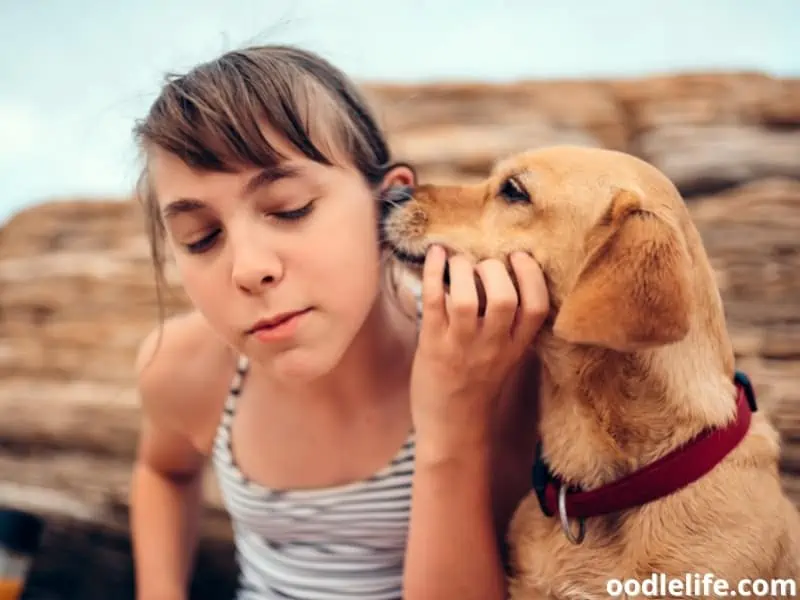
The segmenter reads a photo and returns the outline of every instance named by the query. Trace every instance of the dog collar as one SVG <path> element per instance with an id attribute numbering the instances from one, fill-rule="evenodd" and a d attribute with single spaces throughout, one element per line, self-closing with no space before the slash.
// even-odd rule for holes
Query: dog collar
<path id="1" fill-rule="evenodd" d="M 585 535 L 585 518 L 612 513 L 642 505 L 671 494 L 695 481 L 710 471 L 732 450 L 738 445 L 748 431 L 752 413 L 757 411 L 755 394 L 749 379 L 744 373 L 737 371 L 734 378 L 737 389 L 737 418 L 724 428 L 710 429 L 703 432 L 684 445 L 639 470 L 598 488 L 584 491 L 574 486 L 565 486 L 561 480 L 551 472 L 544 459 L 540 442 L 537 448 L 536 459 L 532 469 L 532 482 L 542 511 L 548 517 L 558 514 L 567 537 L 574 543 L 580 543 Z M 580 530 L 577 537 L 573 535 L 568 522 L 568 518 L 578 518 Z"/>

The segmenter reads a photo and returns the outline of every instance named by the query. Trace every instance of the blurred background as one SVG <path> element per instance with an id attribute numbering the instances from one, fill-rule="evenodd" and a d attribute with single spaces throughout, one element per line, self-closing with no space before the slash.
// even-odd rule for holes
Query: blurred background
<path id="1" fill-rule="evenodd" d="M 250 44 L 286 42 L 320 52 L 364 85 L 389 136 L 397 158 L 414 162 L 424 180 L 480 178 L 498 157 L 527 148 L 563 142 L 623 149 L 647 159 L 671 177 L 685 196 L 716 268 L 740 365 L 752 376 L 762 405 L 783 434 L 782 470 L 786 487 L 800 504 L 800 55 L 800 3 L 796 0 L 674 0 L 670 2 L 496 0 L 387 1 L 383 0 L 193 0 L 104 2 L 97 0 L 0 0 L 0 410 L 0 505 L 22 508 L 47 517 L 48 528 L 25 598 L 50 599 L 132 598 L 132 575 L 127 527 L 127 487 L 138 427 L 137 403 L 131 387 L 133 358 L 140 339 L 158 320 L 153 279 L 141 217 L 129 196 L 140 167 L 130 133 L 134 120 L 144 115 L 166 72 L 181 72 L 224 51 Z M 193 598 L 221 598 L 233 585 L 234 565 L 227 522 L 211 477 Z M 168 312 L 187 307 L 174 279 Z"/>

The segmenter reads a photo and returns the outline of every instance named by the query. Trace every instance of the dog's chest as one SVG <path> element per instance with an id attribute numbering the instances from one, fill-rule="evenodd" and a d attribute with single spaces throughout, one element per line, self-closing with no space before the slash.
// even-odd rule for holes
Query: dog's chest
<path id="1" fill-rule="evenodd" d="M 613 415 L 569 397 L 561 391 L 561 395 L 553 396 L 543 388 L 540 424 L 540 436 L 544 450 L 544 458 L 554 472 L 571 483 L 595 486 L 619 476 L 620 462 L 618 439 L 613 438 Z"/>
<path id="2" fill-rule="evenodd" d="M 609 576 L 617 570 L 621 562 L 621 547 L 614 542 L 619 532 L 620 523 L 606 523 L 604 519 L 596 519 L 587 524 L 587 537 L 581 545 L 575 545 L 567 539 L 558 517 L 548 517 L 543 514 L 534 495 L 530 495 L 523 500 L 515 513 L 509 532 L 509 540 L 513 549 L 514 571 L 511 600 L 529 600 L 545 598 L 577 599 L 608 598 L 606 587 Z M 570 520 L 573 533 L 577 533 L 578 525 L 576 521 Z M 602 549 L 598 548 L 598 540 L 603 540 Z"/>

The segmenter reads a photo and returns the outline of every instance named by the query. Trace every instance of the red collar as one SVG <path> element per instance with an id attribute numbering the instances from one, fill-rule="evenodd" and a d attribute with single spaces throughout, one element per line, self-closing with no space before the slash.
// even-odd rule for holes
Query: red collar
<path id="1" fill-rule="evenodd" d="M 642 505 L 673 493 L 698 479 L 713 469 L 742 439 L 748 430 L 752 412 L 758 411 L 753 389 L 746 375 L 737 371 L 734 379 L 738 390 L 736 419 L 723 429 L 707 430 L 683 446 L 639 470 L 598 488 L 586 491 L 570 489 L 565 493 L 565 517 L 586 518 L 615 512 Z M 533 487 L 537 494 L 542 511 L 548 516 L 558 514 L 560 482 L 549 470 L 543 459 L 540 444 L 532 473 Z"/>

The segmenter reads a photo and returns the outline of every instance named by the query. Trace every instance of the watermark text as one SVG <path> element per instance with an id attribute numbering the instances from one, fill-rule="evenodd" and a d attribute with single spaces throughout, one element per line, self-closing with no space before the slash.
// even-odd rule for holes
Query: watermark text
<path id="1" fill-rule="evenodd" d="M 655 573 L 645 579 L 609 579 L 605 588 L 611 597 L 625 598 L 644 597 L 746 597 L 779 597 L 794 598 L 798 596 L 797 580 L 791 579 L 743 579 L 733 582 L 718 578 L 710 573 L 691 573 L 681 577 L 671 577 L 661 573 Z"/>

